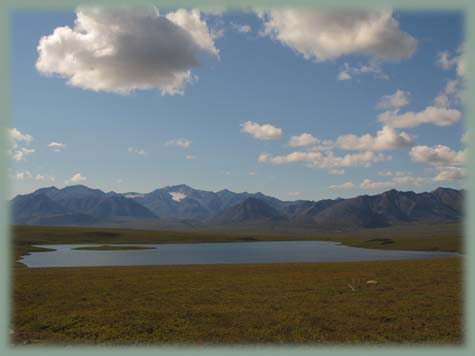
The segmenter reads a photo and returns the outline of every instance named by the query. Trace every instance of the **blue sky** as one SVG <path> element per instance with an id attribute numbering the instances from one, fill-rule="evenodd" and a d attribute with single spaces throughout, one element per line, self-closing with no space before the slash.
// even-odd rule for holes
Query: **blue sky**
<path id="1" fill-rule="evenodd" d="M 11 195 L 28 193 L 43 186 L 61 186 L 79 183 L 105 190 L 147 192 L 159 187 L 183 183 L 199 189 L 261 192 L 283 199 L 317 199 L 372 194 L 391 189 L 425 191 L 440 186 L 462 188 L 464 150 L 462 139 L 464 128 L 461 102 L 463 74 L 463 17 L 460 13 L 437 12 L 398 12 L 330 14 L 316 10 L 306 13 L 252 12 L 196 13 L 180 12 L 157 25 L 142 20 L 150 14 L 109 13 L 105 9 L 83 13 L 86 29 L 73 29 L 78 12 L 15 12 L 11 18 L 12 40 L 11 62 L 12 102 Z M 345 45 L 345 34 L 364 30 L 368 23 L 373 26 L 366 39 Z M 115 42 L 114 23 L 133 41 Z M 95 31 L 97 39 L 75 42 L 78 35 Z M 113 49 L 99 60 L 94 57 L 99 49 Z M 61 34 L 52 31 L 67 25 L 72 31 Z M 188 76 L 170 84 L 169 75 Z M 88 78 L 86 70 L 95 70 L 100 77 Z M 165 18 L 167 11 L 155 9 L 158 17 Z M 388 135 L 375 139 L 384 126 Z M 299 21 L 290 27 L 290 14 Z M 50 35 L 46 42 L 40 45 L 40 37 Z M 320 35 L 335 24 L 335 31 Z M 39 44 L 42 49 L 41 66 L 35 65 L 40 59 Z M 161 40 L 169 47 L 158 46 Z M 72 76 L 78 81 L 68 84 Z M 91 22 L 98 26 L 86 28 Z M 293 147 L 289 141 L 295 135 Z"/>

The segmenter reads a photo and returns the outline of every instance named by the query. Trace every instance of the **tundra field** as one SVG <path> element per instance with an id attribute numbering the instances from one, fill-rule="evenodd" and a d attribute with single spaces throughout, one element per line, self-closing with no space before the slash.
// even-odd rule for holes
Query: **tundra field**
<path id="1" fill-rule="evenodd" d="M 191 344 L 313 344 L 384 343 L 461 344 L 463 340 L 463 257 L 416 260 L 357 262 L 162 266 L 51 268 L 27 268 L 18 262 L 13 265 L 12 343 L 17 344 Z M 355 246 L 389 249 L 462 251 L 462 236 L 459 224 L 448 225 L 365 230 L 342 236 L 336 234 L 310 235 L 291 238 L 287 236 L 187 233 L 87 228 L 13 227 L 15 258 L 35 249 L 32 244 L 95 243 L 101 244 L 162 243 L 297 240 L 332 240 Z"/>

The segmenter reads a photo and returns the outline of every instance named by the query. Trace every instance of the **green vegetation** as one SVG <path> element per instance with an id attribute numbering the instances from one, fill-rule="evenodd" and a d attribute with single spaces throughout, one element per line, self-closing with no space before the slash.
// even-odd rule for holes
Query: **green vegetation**
<path id="1" fill-rule="evenodd" d="M 105 245 L 101 245 L 99 246 L 90 246 L 73 248 L 72 250 L 138 250 L 151 249 L 155 249 L 155 247 L 137 246 L 117 246 Z"/>
<path id="2" fill-rule="evenodd" d="M 26 343 L 81 344 L 95 343 L 110 344 L 175 343 L 211 344 L 218 343 L 401 343 L 456 344 L 463 342 L 462 258 L 442 258 L 437 259 L 341 263 L 322 263 L 168 266 L 55 268 L 38 269 L 14 268 L 13 342 L 20 344 Z M 350 289 L 349 284 L 353 279 L 357 288 L 355 293 Z M 367 280 L 376 280 L 378 284 L 368 285 Z"/>
<path id="3" fill-rule="evenodd" d="M 353 246 L 369 248 L 456 251 L 461 252 L 463 243 L 463 230 L 461 225 L 457 223 L 450 224 L 416 225 L 406 225 L 394 227 L 357 230 L 349 232 L 318 232 L 295 234 L 235 234 L 227 232 L 187 232 L 119 229 L 104 228 L 19 226 L 14 226 L 12 230 L 15 246 L 26 246 L 46 244 L 78 244 L 82 243 L 119 244 L 176 243 L 230 242 L 269 241 L 302 240 L 322 240 L 340 242 Z M 391 244 L 380 239 L 391 239 Z"/>
<path id="4" fill-rule="evenodd" d="M 461 343 L 463 338 L 462 271 L 461 258 L 341 263 L 320 263 L 113 267 L 45 268 L 29 269 L 20 263 L 14 265 L 13 341 L 17 343 L 114 344 L 171 343 L 397 343 Z M 15 259 L 30 252 L 49 250 L 32 246 L 41 244 L 90 243 L 105 244 L 93 249 L 116 248 L 106 244 L 124 244 L 120 249 L 131 248 L 125 244 L 263 241 L 288 240 L 318 240 L 337 241 L 348 245 L 371 248 L 462 251 L 462 234 L 457 223 L 427 226 L 410 226 L 349 232 L 317 233 L 296 236 L 282 235 L 178 232 L 94 228 L 17 226 L 13 228 L 13 252 Z M 353 282 L 357 287 L 354 293 L 348 284 Z M 376 280 L 377 284 L 367 284 L 367 280 Z"/>

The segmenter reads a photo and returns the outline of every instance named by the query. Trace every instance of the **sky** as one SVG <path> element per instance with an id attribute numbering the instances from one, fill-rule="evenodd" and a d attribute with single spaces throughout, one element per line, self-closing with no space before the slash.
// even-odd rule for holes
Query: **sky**
<path id="1" fill-rule="evenodd" d="M 453 12 L 403 12 L 388 9 L 370 10 L 275 9 L 231 12 L 218 10 L 138 8 L 103 9 L 87 7 L 68 12 L 44 11 L 18 11 L 11 14 L 11 83 L 12 117 L 9 128 L 11 165 L 9 172 L 11 180 L 10 195 L 26 194 L 42 187 L 81 184 L 106 191 L 127 192 L 148 192 L 168 185 L 187 184 L 197 189 L 260 192 L 285 200 L 336 198 L 378 193 L 394 188 L 399 190 L 430 191 L 439 186 L 463 188 L 465 153 L 463 101 L 464 59 L 464 27 L 462 14 Z"/>

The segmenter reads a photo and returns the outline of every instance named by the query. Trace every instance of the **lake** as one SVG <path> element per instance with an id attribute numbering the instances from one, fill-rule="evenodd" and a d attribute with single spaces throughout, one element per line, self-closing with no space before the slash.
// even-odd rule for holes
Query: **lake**
<path id="1" fill-rule="evenodd" d="M 277 241 L 274 242 L 203 243 L 185 244 L 127 244 L 127 246 L 140 246 L 155 247 L 155 249 L 131 250 L 73 250 L 73 248 L 91 246 L 99 246 L 98 244 L 36 245 L 35 246 L 55 249 L 55 251 L 47 252 L 34 252 L 19 259 L 19 261 L 32 268 L 47 267 L 113 266 L 152 265 L 216 264 L 256 263 L 301 262 L 331 262 L 385 260 L 458 256 L 458 253 L 434 251 L 409 251 L 368 249 L 345 246 L 334 242 L 312 241 Z M 109 244 L 115 246 L 122 246 L 120 245 Z"/>

